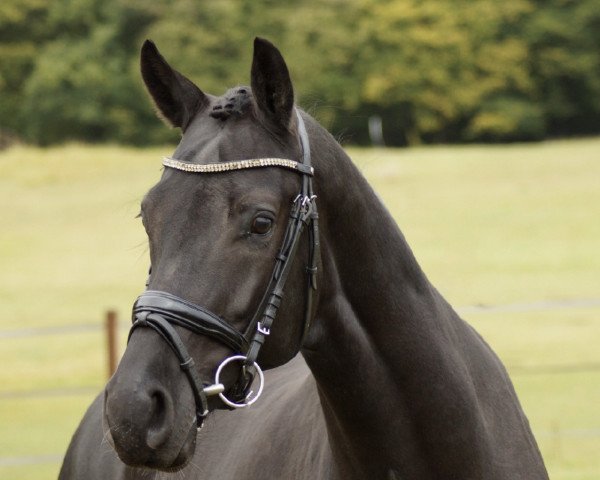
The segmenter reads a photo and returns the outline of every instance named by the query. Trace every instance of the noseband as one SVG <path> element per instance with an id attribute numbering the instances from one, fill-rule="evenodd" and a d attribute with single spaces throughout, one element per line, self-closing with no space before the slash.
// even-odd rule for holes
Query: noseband
<path id="1" fill-rule="evenodd" d="M 255 314 L 244 332 L 239 332 L 220 317 L 206 309 L 167 292 L 147 290 L 137 298 L 132 311 L 132 325 L 129 336 L 139 327 L 149 327 L 156 331 L 176 354 L 182 369 L 189 381 L 195 401 L 197 427 L 201 427 L 208 413 L 207 396 L 218 395 L 229 408 L 240 408 L 252 404 L 258 399 L 264 384 L 263 374 L 256 361 L 261 348 L 269 334 L 283 297 L 285 285 L 304 229 L 308 226 L 309 248 L 307 271 L 308 279 L 303 334 L 303 338 L 309 328 L 312 311 L 312 293 L 317 289 L 316 278 L 319 250 L 318 217 L 312 183 L 313 169 L 311 165 L 310 145 L 303 119 L 296 109 L 298 133 L 302 150 L 302 163 L 287 159 L 271 158 L 253 159 L 213 164 L 193 164 L 166 157 L 162 162 L 166 167 L 193 173 L 216 173 L 250 168 L 281 167 L 298 172 L 302 177 L 302 186 L 292 205 L 283 243 L 275 259 L 275 264 L 268 286 Z M 194 362 L 174 326 L 184 327 L 194 333 L 214 338 L 232 350 L 234 355 L 225 359 L 216 370 L 214 384 L 203 382 L 196 369 Z M 225 396 L 225 386 L 219 382 L 222 369 L 230 362 L 241 362 L 241 370 L 237 381 L 227 392 L 229 397 Z M 259 389 L 254 396 L 250 389 L 257 373 L 260 381 Z"/>

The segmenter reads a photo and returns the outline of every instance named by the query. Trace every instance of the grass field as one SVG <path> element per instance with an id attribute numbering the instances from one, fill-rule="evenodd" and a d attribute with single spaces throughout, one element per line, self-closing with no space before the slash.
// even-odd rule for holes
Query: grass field
<path id="1" fill-rule="evenodd" d="M 600 138 L 525 145 L 430 147 L 402 150 L 350 150 L 352 157 L 373 184 L 394 215 L 426 273 L 454 306 L 529 304 L 533 302 L 566 302 L 567 308 L 495 309 L 461 309 L 463 316 L 479 330 L 505 361 L 535 432 L 552 479 L 598 480 L 600 469 L 600 305 L 591 303 L 586 308 L 568 307 L 569 300 L 600 299 Z M 45 150 L 19 147 L 0 153 L 0 335 L 0 479 L 55 479 L 67 444 L 87 405 L 106 379 L 103 336 L 100 330 L 61 335 L 12 337 L 7 334 L 25 328 L 88 324 L 98 326 L 107 307 L 116 309 L 125 325 L 132 300 L 143 288 L 148 262 L 144 233 L 137 215 L 141 196 L 160 176 L 160 157 L 171 152 L 168 148 L 139 150 L 116 147 L 71 146 Z M 41 462 L 28 466 L 26 456 L 34 456 Z"/>

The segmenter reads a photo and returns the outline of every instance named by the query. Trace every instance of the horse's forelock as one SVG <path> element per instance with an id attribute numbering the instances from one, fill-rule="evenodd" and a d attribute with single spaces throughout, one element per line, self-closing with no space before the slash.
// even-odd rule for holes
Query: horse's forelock
<path id="1" fill-rule="evenodd" d="M 253 103 L 251 88 L 246 86 L 240 86 L 229 89 L 222 97 L 219 97 L 213 105 L 209 112 L 210 117 L 224 121 L 234 115 L 241 116 L 250 110 Z"/>

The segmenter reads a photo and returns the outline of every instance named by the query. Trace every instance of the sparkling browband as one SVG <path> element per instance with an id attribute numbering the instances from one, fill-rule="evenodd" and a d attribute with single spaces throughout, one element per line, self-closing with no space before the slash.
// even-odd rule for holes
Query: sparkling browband
<path id="1" fill-rule="evenodd" d="M 289 159 L 273 158 L 266 158 L 252 159 L 210 164 L 197 164 L 185 162 L 168 157 L 163 157 L 163 165 L 167 167 L 187 172 L 200 173 L 212 173 L 244 169 L 265 167 L 274 166 L 286 168 L 310 175 L 314 175 L 314 169 L 303 164 Z"/>

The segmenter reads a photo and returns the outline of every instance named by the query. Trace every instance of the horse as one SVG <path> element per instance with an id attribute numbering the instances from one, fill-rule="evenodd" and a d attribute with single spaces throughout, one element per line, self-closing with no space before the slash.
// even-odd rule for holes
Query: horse
<path id="1" fill-rule="evenodd" d="M 548 479 L 543 459 L 504 365 L 478 333 L 458 316 L 427 278 L 390 213 L 335 139 L 308 114 L 297 107 L 289 71 L 280 51 L 266 39 L 255 38 L 250 86 L 234 87 L 220 97 L 209 95 L 168 64 L 152 41 L 146 40 L 141 51 L 141 75 L 160 116 L 183 135 L 172 156 L 164 159 L 162 177 L 141 201 L 141 218 L 149 239 L 151 271 L 146 288 L 134 305 L 128 344 L 115 374 L 87 411 L 69 445 L 59 479 L 351 479 L 511 479 Z"/>

